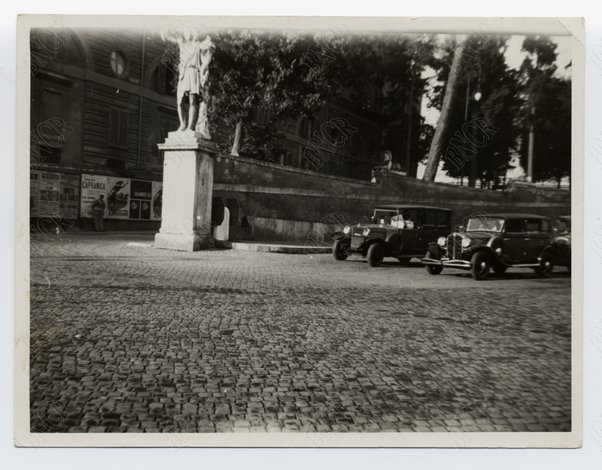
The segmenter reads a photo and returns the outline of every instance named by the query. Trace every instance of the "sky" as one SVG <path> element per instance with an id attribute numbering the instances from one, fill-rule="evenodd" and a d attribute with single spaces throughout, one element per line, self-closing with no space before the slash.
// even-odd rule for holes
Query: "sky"
<path id="1" fill-rule="evenodd" d="M 571 62 L 571 36 L 554 36 L 549 38 L 558 45 L 557 51 L 558 55 L 556 60 L 556 64 L 558 68 L 557 75 L 567 77 L 570 75 L 570 71 L 564 68 Z M 521 51 L 522 43 L 525 37 L 524 35 L 512 35 L 508 41 L 508 47 L 505 54 L 506 62 L 510 68 L 515 69 L 519 68 L 527 53 Z M 439 111 L 433 108 L 426 107 L 427 101 L 425 97 L 422 102 L 421 113 L 425 118 L 426 123 L 435 126 L 439 115 Z M 433 76 L 435 72 L 426 70 L 425 76 Z"/>
<path id="2" fill-rule="evenodd" d="M 558 55 L 556 59 L 557 71 L 557 75 L 568 78 L 570 75 L 570 69 L 564 68 L 572 61 L 571 48 L 571 42 L 572 38 L 569 36 L 552 36 L 550 39 L 557 44 L 557 51 Z M 513 69 L 518 69 L 527 54 L 521 50 L 522 45 L 525 35 L 514 35 L 509 38 L 505 55 L 505 59 L 508 66 Z M 425 96 L 422 101 L 421 112 L 425 119 L 426 123 L 436 126 L 440 112 L 436 109 L 427 107 L 428 100 Z M 442 164 L 441 162 L 436 178 L 437 182 L 455 183 L 456 180 L 448 177 L 442 169 Z M 524 173 L 520 167 L 514 172 L 508 172 L 508 178 L 519 177 Z M 421 178 L 426 165 L 419 163 L 417 177 Z M 434 71 L 426 70 L 425 77 L 434 75 Z"/>

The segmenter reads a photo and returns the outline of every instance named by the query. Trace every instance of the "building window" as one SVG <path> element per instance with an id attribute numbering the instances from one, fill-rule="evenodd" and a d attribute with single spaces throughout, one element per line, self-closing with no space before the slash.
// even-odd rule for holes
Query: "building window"
<path id="1" fill-rule="evenodd" d="M 312 117 L 302 118 L 299 128 L 299 133 L 300 137 L 310 140 L 311 139 L 316 128 L 316 119 Z"/>
<path id="2" fill-rule="evenodd" d="M 31 150 L 31 154 L 32 166 L 36 166 L 37 163 L 56 164 L 61 164 L 61 148 L 57 147 L 53 147 L 44 145 L 32 145 Z"/>
<path id="3" fill-rule="evenodd" d="M 117 51 L 112 51 L 110 57 L 110 63 L 112 71 L 119 77 L 123 77 L 126 73 L 127 63 L 125 57 L 121 52 Z"/>
<path id="4" fill-rule="evenodd" d="M 177 75 L 172 67 L 163 64 L 159 64 L 152 73 L 151 80 L 151 85 L 154 91 L 161 94 L 170 95 L 175 95 L 177 84 Z"/>
<path id="5" fill-rule="evenodd" d="M 110 109 L 109 128 L 109 144 L 114 147 L 126 148 L 128 144 L 128 112 L 120 109 L 112 108 Z"/>
<path id="6" fill-rule="evenodd" d="M 158 137 L 158 142 L 164 142 L 170 132 L 177 130 L 179 126 L 179 122 L 174 120 L 170 118 L 160 118 L 159 128 L 152 134 L 157 135 L 155 132 L 159 132 Z M 159 149 L 156 144 L 157 140 L 153 140 L 151 147 L 151 152 L 152 156 L 156 158 L 158 162 L 162 164 L 164 160 L 164 151 Z"/>

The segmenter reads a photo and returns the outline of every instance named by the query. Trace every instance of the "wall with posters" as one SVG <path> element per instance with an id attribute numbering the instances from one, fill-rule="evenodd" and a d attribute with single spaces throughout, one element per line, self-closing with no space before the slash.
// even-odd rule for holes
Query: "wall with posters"
<path id="1" fill-rule="evenodd" d="M 82 174 L 81 181 L 81 195 L 80 216 L 86 218 L 93 218 L 92 203 L 103 193 L 107 206 L 105 217 L 109 219 L 140 220 L 160 220 L 161 216 L 162 188 L 161 182 L 109 176 Z"/>
<path id="2" fill-rule="evenodd" d="M 78 217 L 79 198 L 80 188 L 80 179 L 79 175 L 65 174 L 61 174 L 60 184 L 59 205 L 59 212 L 62 218 L 67 219 L 77 219 Z"/>
<path id="3" fill-rule="evenodd" d="M 81 174 L 81 189 L 80 212 L 80 217 L 93 218 L 92 204 L 101 194 L 106 196 L 107 188 L 107 177 L 104 176 Z"/>
<path id="4" fill-rule="evenodd" d="M 35 218 L 49 218 L 76 219 L 78 216 L 78 211 L 80 187 L 80 179 L 79 175 L 67 174 L 56 172 L 52 172 L 32 170 L 30 173 L 30 217 Z"/>

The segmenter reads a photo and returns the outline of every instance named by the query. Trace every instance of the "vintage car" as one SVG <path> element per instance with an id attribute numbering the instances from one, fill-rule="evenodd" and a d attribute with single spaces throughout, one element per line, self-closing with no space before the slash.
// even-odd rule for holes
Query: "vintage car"
<path id="1" fill-rule="evenodd" d="M 552 273 L 556 256 L 553 241 L 554 236 L 550 219 L 539 215 L 523 214 L 483 214 L 467 218 L 459 229 L 446 237 L 440 237 L 436 243 L 431 243 L 422 261 L 429 273 L 435 275 L 441 273 L 444 267 L 460 268 L 470 270 L 474 279 L 481 280 L 488 278 L 491 268 L 497 275 L 502 275 L 510 267 L 533 268 L 540 276 L 548 276 Z"/>
<path id="2" fill-rule="evenodd" d="M 344 227 L 343 232 L 336 240 L 333 246 L 333 255 L 336 260 L 343 261 L 353 254 L 358 254 L 367 259 L 369 266 L 376 267 L 382 263 L 384 257 L 395 257 L 403 264 L 407 264 L 414 257 L 420 257 L 430 242 L 445 234 L 449 233 L 450 227 L 450 210 L 442 208 L 425 206 L 393 204 L 376 206 L 369 222 Z"/>
<path id="3" fill-rule="evenodd" d="M 553 244 L 556 257 L 555 260 L 555 264 L 565 267 L 570 270 L 571 268 L 571 216 L 558 216 L 554 222 L 554 230 L 555 234 Z"/>

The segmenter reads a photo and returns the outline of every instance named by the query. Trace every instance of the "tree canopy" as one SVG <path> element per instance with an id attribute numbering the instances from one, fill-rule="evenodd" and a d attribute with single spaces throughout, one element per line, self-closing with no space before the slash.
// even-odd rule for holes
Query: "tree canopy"
<path id="1" fill-rule="evenodd" d="M 421 115 L 421 104 L 426 97 L 429 106 L 440 110 L 449 87 L 450 69 L 458 43 L 453 36 L 443 43 L 433 35 L 301 33 L 261 32 L 248 30 L 230 30 L 211 34 L 216 47 L 209 83 L 209 113 L 214 135 L 221 150 L 265 160 L 276 160 L 281 133 L 278 124 L 286 119 L 312 115 L 327 101 L 342 101 L 358 113 L 366 113 L 381 129 L 381 147 L 393 151 L 393 167 L 415 176 L 418 162 L 427 156 L 435 133 Z M 466 37 L 464 54 L 461 58 L 448 111 L 439 124 L 437 151 L 449 176 L 467 178 L 472 186 L 478 179 L 485 185 L 498 182 L 507 172 L 513 153 L 520 152 L 522 166 L 526 167 L 526 151 L 529 130 L 534 129 L 535 142 L 534 179 L 560 178 L 570 174 L 570 80 L 558 78 L 556 72 L 556 44 L 546 37 L 526 37 L 522 50 L 528 55 L 518 71 L 509 68 L 505 59 L 508 36 L 475 35 Z M 425 70 L 435 71 L 437 83 L 431 89 Z M 257 114 L 262 116 L 261 123 L 257 123 Z"/>

